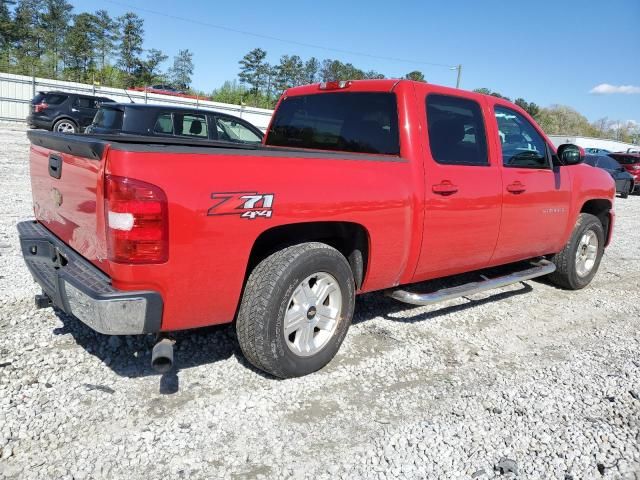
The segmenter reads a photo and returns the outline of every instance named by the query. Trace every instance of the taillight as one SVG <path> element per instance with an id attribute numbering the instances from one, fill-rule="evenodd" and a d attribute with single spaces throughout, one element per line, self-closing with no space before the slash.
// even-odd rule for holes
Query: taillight
<path id="1" fill-rule="evenodd" d="M 43 111 L 48 108 L 48 104 L 47 104 L 43 102 L 39 104 L 36 104 L 34 107 L 34 111 L 37 113 L 39 113 Z"/>
<path id="2" fill-rule="evenodd" d="M 166 195 L 162 189 L 156 186 L 139 180 L 111 175 L 106 175 L 105 202 L 106 231 L 109 260 L 119 263 L 132 263 L 137 264 L 166 262 L 168 258 L 168 211 Z"/>

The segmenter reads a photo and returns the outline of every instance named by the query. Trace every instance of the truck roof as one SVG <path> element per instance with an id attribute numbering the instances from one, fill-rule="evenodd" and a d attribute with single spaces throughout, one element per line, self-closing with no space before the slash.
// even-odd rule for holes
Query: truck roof
<path id="1" fill-rule="evenodd" d="M 366 80 L 350 80 L 343 82 L 327 82 L 317 83 L 290 88 L 285 91 L 286 95 L 291 96 L 304 95 L 318 93 L 319 91 L 328 92 L 350 91 L 355 92 L 392 92 L 399 83 L 413 83 L 422 86 L 428 85 L 428 88 L 443 94 L 455 94 L 460 92 L 460 89 L 435 84 L 404 79 L 368 79 Z M 469 94 L 480 97 L 489 97 L 496 100 L 496 97 L 475 92 L 465 91 L 465 94 Z M 331 86 L 325 87 L 323 86 L 328 83 L 333 84 L 346 83 L 344 87 Z"/>

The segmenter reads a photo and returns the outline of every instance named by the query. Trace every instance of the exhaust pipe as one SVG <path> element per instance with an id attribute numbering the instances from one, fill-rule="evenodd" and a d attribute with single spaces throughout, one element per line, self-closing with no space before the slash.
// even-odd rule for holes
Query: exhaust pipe
<path id="1" fill-rule="evenodd" d="M 165 337 L 160 339 L 155 345 L 152 350 L 151 365 L 153 369 L 160 373 L 165 373 L 171 370 L 173 366 L 173 345 L 175 342 L 170 339 Z"/>

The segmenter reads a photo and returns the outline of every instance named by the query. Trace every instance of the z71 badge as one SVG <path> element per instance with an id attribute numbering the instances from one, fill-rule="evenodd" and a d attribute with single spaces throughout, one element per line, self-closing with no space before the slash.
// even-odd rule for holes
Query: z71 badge
<path id="1" fill-rule="evenodd" d="M 273 213 L 274 194 L 260 194 L 256 192 L 223 192 L 219 193 L 211 193 L 211 199 L 217 202 L 207 210 L 207 216 L 232 215 L 237 215 L 243 218 L 249 219 L 264 218 L 271 218 Z"/>

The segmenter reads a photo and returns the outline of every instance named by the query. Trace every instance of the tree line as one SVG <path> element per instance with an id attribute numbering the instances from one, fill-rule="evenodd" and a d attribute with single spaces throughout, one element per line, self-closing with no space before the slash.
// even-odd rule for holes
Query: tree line
<path id="1" fill-rule="evenodd" d="M 131 11 L 114 18 L 105 10 L 75 13 L 72 5 L 66 0 L 0 0 L 0 71 L 116 87 L 142 86 L 157 83 L 166 83 L 217 102 L 272 108 L 283 91 L 294 86 L 323 81 L 329 81 L 388 78 L 385 74 L 372 70 L 368 70 L 334 59 L 303 58 L 294 54 L 282 55 L 277 62 L 271 63 L 267 60 L 267 52 L 259 47 L 251 50 L 240 59 L 237 80 L 228 81 L 211 92 L 194 91 L 190 87 L 194 70 L 193 53 L 187 48 L 178 50 L 169 69 L 162 70 L 169 56 L 157 48 L 144 49 L 144 20 Z M 640 140 L 640 127 L 634 122 L 624 122 L 604 118 L 591 122 L 570 106 L 556 105 L 545 108 L 517 97 L 515 102 L 529 113 L 548 134 L 569 134 L 618 139 L 622 141 L 633 142 Z M 422 71 L 414 70 L 401 77 L 418 81 L 427 81 Z M 478 92 L 505 98 L 500 93 L 481 87 Z"/>
<path id="2" fill-rule="evenodd" d="M 272 107 L 284 90 L 301 85 L 319 82 L 347 80 L 376 79 L 388 78 L 383 74 L 374 70 L 363 70 L 350 63 L 344 63 L 335 59 L 318 60 L 315 56 L 305 60 L 297 55 L 282 55 L 277 63 L 272 64 L 267 61 L 267 52 L 260 48 L 255 48 L 246 54 L 239 62 L 240 70 L 238 76 L 241 86 L 235 85 L 238 95 L 242 96 L 243 100 L 257 106 Z M 403 78 L 419 81 L 426 81 L 423 73 L 417 70 L 407 73 Z M 226 88 L 228 92 L 234 88 L 234 84 L 227 84 Z"/>
<path id="3" fill-rule="evenodd" d="M 104 9 L 92 13 L 86 12 L 74 13 L 72 4 L 65 0 L 0 0 L 0 68 L 10 73 L 39 76 L 48 78 L 89 83 L 93 82 L 116 87 L 127 87 L 157 83 L 170 83 L 179 88 L 188 89 L 194 69 L 192 53 L 187 49 L 180 50 L 174 58 L 172 66 L 166 71 L 161 71 L 161 66 L 169 57 L 159 49 L 144 50 L 144 20 L 133 12 L 114 18 Z"/>
<path id="4" fill-rule="evenodd" d="M 532 102 L 528 102 L 522 98 L 516 98 L 513 102 L 529 113 L 548 135 L 572 135 L 612 139 L 629 143 L 640 143 L 640 124 L 630 121 L 613 120 L 606 117 L 591 122 L 576 110 L 568 106 L 562 105 L 552 105 L 548 107 L 541 107 Z M 476 92 L 491 95 L 511 101 L 511 99 L 487 88 L 480 88 L 473 90 Z"/>

